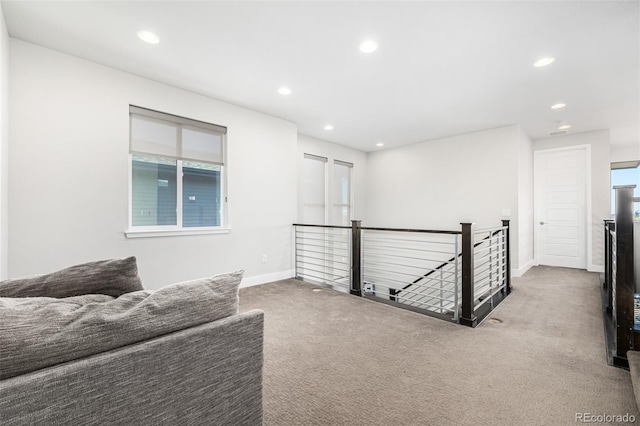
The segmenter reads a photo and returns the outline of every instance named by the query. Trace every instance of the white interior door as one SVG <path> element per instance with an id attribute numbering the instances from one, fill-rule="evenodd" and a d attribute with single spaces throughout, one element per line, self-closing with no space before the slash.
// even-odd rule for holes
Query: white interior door
<path id="1" fill-rule="evenodd" d="M 534 177 L 535 223 L 536 263 L 544 265 L 587 269 L 587 171 L 588 147 L 576 147 L 574 148 L 543 150 L 534 152 Z"/>

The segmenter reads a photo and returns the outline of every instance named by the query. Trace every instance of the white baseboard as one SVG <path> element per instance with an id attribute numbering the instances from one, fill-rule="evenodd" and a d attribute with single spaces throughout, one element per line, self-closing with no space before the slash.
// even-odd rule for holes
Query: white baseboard
<path id="1" fill-rule="evenodd" d="M 604 265 L 596 265 L 590 264 L 589 266 L 588 264 L 587 270 L 588 272 L 603 273 L 604 273 Z"/>
<path id="2" fill-rule="evenodd" d="M 263 284 L 271 282 L 276 281 L 292 278 L 294 275 L 294 270 L 288 270 L 267 274 L 249 277 L 244 277 L 240 285 L 240 288 L 249 287 Z"/>
<path id="3" fill-rule="evenodd" d="M 523 266 L 518 269 L 512 269 L 511 274 L 512 277 L 520 277 L 526 273 L 531 267 L 535 266 L 534 260 L 532 260 L 528 262 Z"/>

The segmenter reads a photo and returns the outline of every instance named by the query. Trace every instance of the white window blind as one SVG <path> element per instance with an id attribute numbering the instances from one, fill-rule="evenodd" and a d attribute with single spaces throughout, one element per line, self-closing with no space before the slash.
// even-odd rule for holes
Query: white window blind
<path id="1" fill-rule="evenodd" d="M 131 129 L 130 146 L 131 153 L 146 154 L 185 160 L 200 161 L 214 164 L 223 165 L 224 154 L 223 149 L 224 145 L 223 140 L 226 131 L 226 127 L 203 122 L 134 106 L 130 106 Z"/>
<path id="2" fill-rule="evenodd" d="M 338 225 L 349 225 L 351 218 L 351 179 L 353 164 L 338 160 L 334 160 L 334 166 L 333 193 L 334 197 L 333 210 L 333 224 Z"/>
<path id="3" fill-rule="evenodd" d="M 325 183 L 326 181 L 325 172 L 327 160 L 326 158 L 308 154 L 304 154 L 303 181 L 303 189 L 302 193 L 303 203 L 303 223 L 312 224 L 325 224 Z"/>

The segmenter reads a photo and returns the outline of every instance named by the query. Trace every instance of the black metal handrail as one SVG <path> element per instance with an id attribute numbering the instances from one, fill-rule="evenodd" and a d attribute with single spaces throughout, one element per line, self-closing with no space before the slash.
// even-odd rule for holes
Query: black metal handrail
<path id="1" fill-rule="evenodd" d="M 351 229 L 351 226 L 328 225 L 310 224 L 302 224 L 294 223 L 293 226 L 310 227 L 328 228 L 347 229 Z"/>
<path id="2" fill-rule="evenodd" d="M 370 227 L 361 227 L 360 229 L 364 230 L 375 231 L 388 231 L 399 232 L 422 233 L 444 234 L 455 235 L 459 235 L 463 232 L 459 231 L 447 230 L 434 230 L 420 229 L 398 228 L 392 228 Z"/>

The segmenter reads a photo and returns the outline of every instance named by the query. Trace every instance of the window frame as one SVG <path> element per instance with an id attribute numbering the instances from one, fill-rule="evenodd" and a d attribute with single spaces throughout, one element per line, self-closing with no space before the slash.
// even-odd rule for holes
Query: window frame
<path id="1" fill-rule="evenodd" d="M 170 236 L 220 234 L 229 233 L 230 229 L 228 225 L 228 197 L 227 174 L 227 142 L 226 127 L 194 120 L 179 116 L 130 105 L 129 116 L 129 142 L 128 165 L 128 227 L 124 235 L 128 238 L 163 237 Z M 147 153 L 138 152 L 132 149 L 131 143 L 132 137 L 132 114 L 144 116 L 169 122 L 180 127 L 195 128 L 207 130 L 212 129 L 222 134 L 221 139 L 221 164 L 194 159 Z M 176 225 L 133 226 L 133 159 L 134 155 L 146 155 L 152 157 L 176 160 Z M 183 185 L 183 161 L 216 164 L 220 166 L 220 226 L 193 227 L 183 227 Z M 180 142 L 181 136 L 177 136 Z"/>

